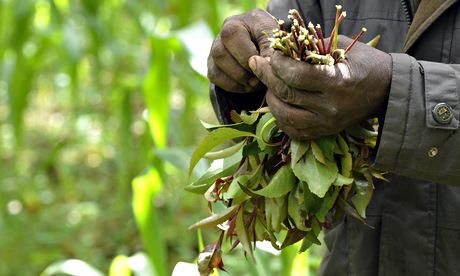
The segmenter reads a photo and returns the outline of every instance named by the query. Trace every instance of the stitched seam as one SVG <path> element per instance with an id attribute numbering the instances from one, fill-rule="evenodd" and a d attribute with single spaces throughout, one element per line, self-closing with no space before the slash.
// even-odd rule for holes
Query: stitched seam
<path id="1" fill-rule="evenodd" d="M 406 134 L 407 132 L 410 115 L 410 105 L 413 87 L 412 88 L 413 82 L 413 69 L 414 65 L 411 59 L 410 71 L 409 88 L 406 99 L 407 103 L 406 108 L 407 110 L 405 123 L 404 128 L 402 135 L 402 142 L 396 155 L 396 167 L 398 167 L 400 163 L 400 156 L 406 140 Z"/>

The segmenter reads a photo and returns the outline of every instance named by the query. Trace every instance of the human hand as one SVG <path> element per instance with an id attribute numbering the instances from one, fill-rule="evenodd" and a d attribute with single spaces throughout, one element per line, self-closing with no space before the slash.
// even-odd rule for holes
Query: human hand
<path id="1" fill-rule="evenodd" d="M 277 21 L 267 12 L 259 9 L 255 9 L 247 13 L 227 18 L 224 23 L 221 32 L 214 41 L 208 60 L 208 77 L 211 82 L 227 91 L 244 93 L 245 92 L 256 92 L 266 88 L 252 72 L 248 65 L 248 61 L 251 56 L 258 55 L 265 57 L 271 57 L 274 51 L 270 46 L 270 42 L 267 36 L 273 29 L 278 27 Z"/>
<path id="2" fill-rule="evenodd" d="M 255 56 L 250 58 L 249 63 L 252 70 L 268 88 L 266 99 L 271 111 L 277 120 L 278 126 L 291 137 L 298 139 L 312 139 L 322 136 L 335 134 L 349 126 L 377 115 L 382 111 L 386 102 L 391 80 L 392 61 L 390 55 L 358 41 L 348 54 L 346 59 L 332 66 L 324 65 L 315 65 L 297 61 L 284 55 L 280 52 L 276 52 L 270 61 L 261 57 Z M 346 48 L 353 40 L 344 36 L 339 36 L 339 48 Z"/>

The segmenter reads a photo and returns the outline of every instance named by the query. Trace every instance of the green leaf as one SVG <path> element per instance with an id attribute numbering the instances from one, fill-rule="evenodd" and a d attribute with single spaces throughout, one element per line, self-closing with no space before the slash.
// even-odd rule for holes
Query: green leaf
<path id="1" fill-rule="evenodd" d="M 342 209 L 349 215 L 352 217 L 356 218 L 358 220 L 362 223 L 367 225 L 366 221 L 363 218 L 357 211 L 355 208 L 354 208 L 347 202 L 340 197 L 338 197 L 337 202 L 337 206 Z"/>
<path id="2" fill-rule="evenodd" d="M 212 131 L 221 128 L 235 128 L 235 127 L 243 125 L 243 123 L 227 124 L 216 124 L 210 123 L 200 120 L 201 125 L 209 131 Z"/>
<path id="3" fill-rule="evenodd" d="M 305 218 L 307 214 L 305 209 L 304 202 L 304 195 L 300 185 L 298 185 L 297 189 L 293 190 L 289 195 L 288 200 L 288 213 L 290 217 L 291 217 L 295 224 L 297 229 L 304 231 L 307 231 L 308 229 L 305 225 Z"/>
<path id="4" fill-rule="evenodd" d="M 341 174 L 346 177 L 350 177 L 352 176 L 352 172 L 353 162 L 352 155 L 349 151 L 350 149 L 347 143 L 340 133 L 337 137 L 337 141 L 341 150 L 342 150 L 343 154 L 341 158 Z"/>
<path id="5" fill-rule="evenodd" d="M 258 155 L 261 151 L 258 145 L 258 142 L 256 141 L 254 141 L 250 143 L 245 145 L 243 148 L 243 156 L 246 157 L 250 156 L 254 156 Z"/>
<path id="6" fill-rule="evenodd" d="M 272 137 L 277 131 L 278 129 L 276 125 L 276 120 L 271 113 L 265 113 L 260 119 L 257 125 L 256 130 L 256 137 L 258 138 L 259 146 L 262 150 L 263 149 L 265 148 L 267 144 L 269 144 Z"/>
<path id="7" fill-rule="evenodd" d="M 354 180 L 354 178 L 352 178 L 346 177 L 341 174 L 338 174 L 338 176 L 334 183 L 332 184 L 335 186 L 344 186 L 352 184 Z"/>
<path id="8" fill-rule="evenodd" d="M 189 175 L 191 175 L 193 169 L 201 158 L 208 152 L 215 147 L 225 141 L 241 137 L 254 137 L 254 134 L 229 128 L 221 128 L 213 131 L 208 134 L 196 148 L 192 155 L 189 168 Z"/>
<path id="9" fill-rule="evenodd" d="M 349 152 L 349 147 L 346 141 L 342 136 L 342 134 L 338 134 L 340 135 L 337 135 L 337 141 L 340 148 L 344 153 Z"/>
<path id="10" fill-rule="evenodd" d="M 225 210 L 220 213 L 217 213 L 210 216 L 190 226 L 189 229 L 206 228 L 214 227 L 226 221 L 230 218 L 238 211 L 239 205 L 235 205 L 225 209 Z"/>
<path id="11" fill-rule="evenodd" d="M 252 173 L 248 174 L 240 175 L 235 178 L 230 185 L 226 193 L 227 198 L 233 199 L 233 204 L 239 204 L 253 196 L 259 197 L 250 190 L 260 183 L 260 178 L 262 175 L 262 166 L 257 167 Z"/>
<path id="12" fill-rule="evenodd" d="M 321 243 L 318 238 L 316 234 L 312 231 L 310 231 L 306 234 L 305 239 L 313 244 L 320 245 L 321 245 Z"/>
<path id="13" fill-rule="evenodd" d="M 296 243 L 304 238 L 306 234 L 306 232 L 295 228 L 293 229 L 289 229 L 287 234 L 281 246 L 281 249 L 287 248 L 286 247 Z"/>
<path id="14" fill-rule="evenodd" d="M 238 167 L 241 161 L 242 156 L 241 152 L 237 152 L 237 153 L 227 158 L 223 159 L 215 160 L 211 165 L 209 169 L 199 178 L 184 188 L 188 191 L 199 194 L 204 194 L 213 183 L 219 178 L 231 175 Z"/>
<path id="15" fill-rule="evenodd" d="M 293 172 L 289 165 L 284 165 L 277 171 L 267 186 L 261 189 L 253 192 L 264 197 L 272 198 L 279 197 L 287 194 L 294 186 L 296 182 L 296 179 Z"/>
<path id="16" fill-rule="evenodd" d="M 245 251 L 247 255 L 249 255 L 253 261 L 255 261 L 252 248 L 251 241 L 249 237 L 248 231 L 245 224 L 244 217 L 244 208 L 241 208 L 239 212 L 238 213 L 236 220 L 236 225 L 235 229 L 237 236 Z"/>
<path id="17" fill-rule="evenodd" d="M 297 163 L 298 163 L 301 158 L 305 155 L 308 150 L 311 144 L 306 141 L 301 141 L 292 139 L 290 146 L 291 154 L 291 165 L 293 166 Z"/>
<path id="18" fill-rule="evenodd" d="M 282 222 L 286 219 L 287 215 L 287 204 L 287 196 L 282 196 L 284 197 L 272 198 L 266 198 L 265 201 L 269 200 L 272 202 L 271 219 L 271 226 L 273 230 L 273 231 L 278 232 L 277 233 L 281 231 L 281 226 Z"/>
<path id="19" fill-rule="evenodd" d="M 333 161 L 334 159 L 334 151 L 336 147 L 336 136 L 324 136 L 326 137 L 321 137 L 317 139 L 314 141 L 319 147 L 322 151 L 326 159 Z"/>
<path id="20" fill-rule="evenodd" d="M 316 160 L 325 165 L 326 164 L 326 160 L 324 155 L 320 147 L 313 141 L 311 141 L 311 145 L 312 151 L 313 154 L 316 159 Z"/>
<path id="21" fill-rule="evenodd" d="M 358 124 L 359 125 L 354 125 L 349 127 L 345 130 L 348 134 L 356 138 L 363 139 L 370 139 L 374 138 L 378 136 L 378 132 L 367 129 L 362 126 Z"/>
<path id="22" fill-rule="evenodd" d="M 391 182 L 386 178 L 384 177 L 384 173 L 374 170 L 370 170 L 371 175 L 377 179 L 382 180 L 387 182 Z"/>
<path id="23" fill-rule="evenodd" d="M 326 165 L 324 165 L 317 161 L 312 152 L 313 151 L 308 151 L 306 156 L 306 160 L 301 160 L 293 167 L 293 171 L 296 177 L 303 181 L 307 183 L 310 191 L 322 199 L 326 193 L 337 177 L 338 173 L 338 169 L 336 163 L 331 161 L 327 160 Z"/>
<path id="24" fill-rule="evenodd" d="M 316 218 L 317 218 L 319 222 L 324 223 L 327 215 L 335 203 L 340 191 L 340 188 L 337 188 L 333 191 L 329 191 L 324 198 L 322 202 L 321 206 L 319 210 L 316 214 Z"/>
<path id="25" fill-rule="evenodd" d="M 305 237 L 302 242 L 301 248 L 299 249 L 299 253 L 300 253 L 304 252 L 310 248 L 313 244 L 310 240 Z"/>
<path id="26" fill-rule="evenodd" d="M 373 189 L 374 191 L 372 184 L 371 184 L 364 180 L 356 179 L 355 182 L 356 187 L 360 187 L 356 189 L 357 193 L 351 199 L 355 208 L 358 213 L 362 218 L 366 218 L 366 211 L 368 204 L 369 204 L 373 194 Z"/>
<path id="27" fill-rule="evenodd" d="M 347 152 L 345 152 L 344 156 L 341 157 L 341 174 L 346 177 L 351 177 L 352 175 L 353 160 L 352 157 L 351 153 Z"/>
<path id="28" fill-rule="evenodd" d="M 321 206 L 322 202 L 322 199 L 317 196 L 310 191 L 308 187 L 308 183 L 302 182 L 303 188 L 304 199 L 303 203 L 305 207 L 305 211 L 307 215 L 310 214 L 314 214 L 318 211 Z"/>
<path id="29" fill-rule="evenodd" d="M 245 144 L 245 140 L 241 142 L 227 148 L 217 151 L 211 152 L 207 152 L 203 157 L 210 160 L 213 160 L 226 158 L 234 154 L 240 150 L 243 146 Z"/>
<path id="30" fill-rule="evenodd" d="M 265 107 L 262 107 L 254 111 L 250 111 L 250 113 L 256 113 L 261 114 L 266 113 L 270 113 L 270 108 L 267 106 L 263 106 Z"/>
<path id="31" fill-rule="evenodd" d="M 251 125 L 255 123 L 258 119 L 259 117 L 259 113 L 254 113 L 248 114 L 244 109 L 239 115 L 236 111 L 232 110 L 230 114 L 230 115 L 232 119 L 235 123 L 243 122 L 244 124 Z"/>
<path id="32" fill-rule="evenodd" d="M 229 199 L 233 199 L 233 203 L 236 204 L 240 204 L 246 200 L 250 198 L 250 196 L 244 192 L 240 186 L 240 185 L 245 187 L 248 186 L 249 179 L 249 175 L 241 175 L 233 179 L 226 193 L 226 197 Z"/>

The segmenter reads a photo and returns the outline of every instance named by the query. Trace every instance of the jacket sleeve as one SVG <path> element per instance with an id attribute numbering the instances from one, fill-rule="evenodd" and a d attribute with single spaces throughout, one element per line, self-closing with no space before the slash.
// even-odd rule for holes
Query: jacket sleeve
<path id="1" fill-rule="evenodd" d="M 215 112 L 218 119 L 221 123 L 227 124 L 231 123 L 230 112 L 232 110 L 239 112 L 243 110 L 251 110 L 259 107 L 263 99 L 265 92 L 253 94 L 243 93 L 236 93 L 228 92 L 212 84 L 210 85 L 210 98 Z M 268 5 L 267 10 L 270 13 L 276 18 L 283 19 L 288 23 L 285 25 L 290 25 L 287 19 L 288 11 L 291 9 L 297 9 L 303 16 L 305 18 L 314 22 L 321 22 L 319 4 L 314 0 L 302 1 L 300 5 L 298 0 L 271 0 Z"/>
<path id="2" fill-rule="evenodd" d="M 445 184 L 460 185 L 460 150 L 459 115 L 460 105 L 459 101 L 460 87 L 460 65 L 447 64 L 417 60 L 406 54 L 391 54 L 393 61 L 392 80 L 388 102 L 374 167 L 394 173 L 418 179 Z"/>

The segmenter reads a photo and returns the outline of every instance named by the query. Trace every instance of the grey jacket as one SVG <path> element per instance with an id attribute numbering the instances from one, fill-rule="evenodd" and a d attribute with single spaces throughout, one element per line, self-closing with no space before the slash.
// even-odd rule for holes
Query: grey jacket
<path id="1" fill-rule="evenodd" d="M 453 0 L 422 0 L 416 12 L 417 1 L 399 0 L 271 0 L 269 10 L 276 18 L 285 18 L 289 9 L 295 8 L 302 12 L 306 20 L 322 24 L 324 30 L 330 30 L 334 22 L 336 4 L 342 4 L 347 13 L 341 32 L 349 36 L 356 35 L 364 25 L 369 31 L 362 40 L 369 40 L 379 33 L 383 36 L 378 48 L 391 54 L 393 59 L 393 72 L 388 104 L 382 125 L 374 167 L 391 172 L 389 176 L 391 183 L 376 183 L 376 191 L 367 212 L 367 221 L 373 228 L 364 225 L 348 216 L 325 235 L 325 242 L 329 250 L 321 267 L 321 275 L 418 275 L 460 275 L 460 186 L 460 136 L 459 129 L 460 93 L 460 4 Z M 233 99 L 225 105 L 225 94 L 213 93 L 215 105 L 220 112 L 237 105 L 238 99 Z"/>

